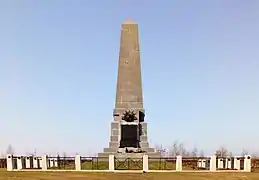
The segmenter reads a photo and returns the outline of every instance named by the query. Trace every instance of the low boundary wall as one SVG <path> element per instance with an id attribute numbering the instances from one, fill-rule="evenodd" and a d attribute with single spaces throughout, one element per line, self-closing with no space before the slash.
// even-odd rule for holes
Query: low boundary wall
<path id="1" fill-rule="evenodd" d="M 247 155 L 243 157 L 239 157 L 219 158 L 215 156 L 207 157 L 194 157 L 196 158 L 179 156 L 173 157 L 166 157 L 156 158 L 148 157 L 148 155 L 143 155 L 143 157 L 139 159 L 135 159 L 127 158 L 123 160 L 117 159 L 114 155 L 110 155 L 108 158 L 86 157 L 78 155 L 74 157 L 51 157 L 44 155 L 40 157 L 32 156 L 21 156 L 7 155 L 7 171 L 70 171 L 93 172 L 134 172 L 138 173 L 147 172 L 251 172 L 251 156 Z"/>

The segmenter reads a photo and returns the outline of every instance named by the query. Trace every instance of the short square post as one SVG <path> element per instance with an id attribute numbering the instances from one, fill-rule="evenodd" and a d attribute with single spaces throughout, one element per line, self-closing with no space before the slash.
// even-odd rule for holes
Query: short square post
<path id="1" fill-rule="evenodd" d="M 149 162 L 148 161 L 149 159 L 147 154 L 144 154 L 143 157 L 143 172 L 148 172 L 149 169 L 148 164 Z"/>
<path id="2" fill-rule="evenodd" d="M 7 156 L 7 171 L 13 171 L 14 167 L 13 155 L 9 154 Z"/>
<path id="3" fill-rule="evenodd" d="M 26 165 L 25 164 L 26 168 L 26 169 L 30 169 L 31 167 L 31 157 L 29 156 L 27 156 L 25 161 Z"/>
<path id="4" fill-rule="evenodd" d="M 251 156 L 247 155 L 245 155 L 244 164 L 244 171 L 249 172 L 251 172 Z"/>
<path id="5" fill-rule="evenodd" d="M 34 157 L 33 160 L 33 167 L 34 169 L 38 169 L 40 166 L 39 165 L 39 161 L 38 157 Z"/>
<path id="6" fill-rule="evenodd" d="M 206 159 L 202 159 L 202 163 L 201 166 L 202 168 L 206 168 Z"/>
<path id="7" fill-rule="evenodd" d="M 53 159 L 49 159 L 49 166 L 50 168 L 54 167 L 54 159 L 52 158 Z"/>
<path id="8" fill-rule="evenodd" d="M 214 156 L 211 156 L 210 163 L 210 171 L 213 172 L 217 171 L 216 167 L 217 159 L 216 155 L 212 155 Z"/>
<path id="9" fill-rule="evenodd" d="M 240 157 L 235 157 L 234 160 L 234 169 L 239 170 L 240 170 Z"/>
<path id="10" fill-rule="evenodd" d="M 55 159 L 54 163 L 54 167 L 58 167 L 58 159 Z"/>
<path id="11" fill-rule="evenodd" d="M 81 169 L 81 156 L 80 155 L 76 155 L 75 158 L 75 169 L 78 171 L 82 170 Z"/>
<path id="12" fill-rule="evenodd" d="M 182 171 L 182 155 L 181 157 L 180 155 L 176 157 L 176 171 Z"/>
<path id="13" fill-rule="evenodd" d="M 17 159 L 17 170 L 22 170 L 23 169 L 23 165 L 22 161 L 23 157 L 22 156 L 18 156 Z"/>
<path id="14" fill-rule="evenodd" d="M 109 171 L 112 172 L 114 171 L 114 155 L 109 155 Z"/>
<path id="15" fill-rule="evenodd" d="M 43 171 L 47 171 L 48 167 L 48 159 L 47 155 L 43 155 L 41 161 L 41 167 Z"/>
<path id="16" fill-rule="evenodd" d="M 218 163 L 217 161 L 218 165 L 218 169 L 223 169 L 224 167 L 224 165 L 223 158 L 218 158 Z"/>

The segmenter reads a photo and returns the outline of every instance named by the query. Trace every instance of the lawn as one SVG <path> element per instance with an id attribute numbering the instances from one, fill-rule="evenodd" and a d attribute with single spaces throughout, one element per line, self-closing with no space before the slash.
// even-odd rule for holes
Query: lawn
<path id="1" fill-rule="evenodd" d="M 72 172 L 7 172 L 4 170 L 0 170 L 0 180 L 58 180 L 87 180 L 122 180 L 120 179 L 127 180 L 259 180 L 259 173 L 147 173 L 141 174 L 143 173 L 137 174 L 138 173 L 133 174 L 127 173 L 104 173 Z"/>

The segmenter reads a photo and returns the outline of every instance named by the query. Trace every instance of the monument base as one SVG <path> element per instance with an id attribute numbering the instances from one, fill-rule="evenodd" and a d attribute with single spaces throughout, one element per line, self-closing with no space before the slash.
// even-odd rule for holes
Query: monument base
<path id="1" fill-rule="evenodd" d="M 141 159 L 143 156 L 145 154 L 152 158 L 159 158 L 161 157 L 161 153 L 157 152 L 153 152 L 141 153 L 121 153 L 113 152 L 115 153 L 109 152 L 111 153 L 105 152 L 101 153 L 98 153 L 98 157 L 103 158 L 108 158 L 110 154 L 111 155 L 114 155 L 115 158 L 121 160 L 128 159 L 126 158 L 137 159 Z"/>

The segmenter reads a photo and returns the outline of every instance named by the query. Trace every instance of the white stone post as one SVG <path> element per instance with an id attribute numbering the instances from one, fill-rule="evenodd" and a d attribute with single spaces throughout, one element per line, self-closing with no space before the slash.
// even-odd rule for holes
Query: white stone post
<path id="1" fill-rule="evenodd" d="M 245 155 L 244 164 L 244 171 L 249 172 L 251 172 L 251 156 L 247 155 Z"/>
<path id="2" fill-rule="evenodd" d="M 37 169 L 38 167 L 39 169 L 39 162 L 38 157 L 33 157 L 33 168 Z"/>
<path id="3" fill-rule="evenodd" d="M 223 158 L 218 158 L 218 169 L 223 169 L 224 167 Z"/>
<path id="4" fill-rule="evenodd" d="M 204 159 L 203 158 L 201 166 L 202 168 L 206 168 L 206 160 Z"/>
<path id="5" fill-rule="evenodd" d="M 17 159 L 17 170 L 22 170 L 23 169 L 22 160 L 22 156 L 18 156 Z"/>
<path id="6" fill-rule="evenodd" d="M 109 155 L 109 171 L 112 172 L 114 171 L 114 155 Z"/>
<path id="7" fill-rule="evenodd" d="M 216 166 L 217 161 L 216 156 L 217 155 L 213 155 L 212 157 L 211 155 L 210 164 L 210 171 L 213 172 L 217 171 Z"/>
<path id="8" fill-rule="evenodd" d="M 56 158 L 54 162 L 54 167 L 58 167 L 58 162 Z"/>
<path id="9" fill-rule="evenodd" d="M 240 170 L 240 157 L 235 157 L 234 160 L 234 169 L 239 170 Z"/>
<path id="10" fill-rule="evenodd" d="M 14 167 L 13 155 L 9 154 L 7 156 L 7 171 L 13 171 Z"/>
<path id="11" fill-rule="evenodd" d="M 149 155 L 145 154 L 143 156 L 143 172 L 148 172 L 149 168 L 148 166 L 149 164 L 148 160 L 148 156 Z"/>
<path id="12" fill-rule="evenodd" d="M 234 157 L 234 169 L 237 169 L 237 157 Z"/>
<path id="13" fill-rule="evenodd" d="M 178 155 L 176 158 L 176 171 L 182 171 L 182 156 Z"/>
<path id="14" fill-rule="evenodd" d="M 42 157 L 41 157 L 38 159 L 39 163 L 39 168 L 42 168 Z"/>
<path id="15" fill-rule="evenodd" d="M 50 163 L 49 162 L 49 167 L 54 167 L 54 159 L 50 159 L 49 161 Z"/>
<path id="16" fill-rule="evenodd" d="M 198 159 L 198 165 L 197 163 L 198 168 L 201 168 L 202 166 L 202 160 L 200 159 Z"/>
<path id="17" fill-rule="evenodd" d="M 43 155 L 41 161 L 41 167 L 43 171 L 46 171 L 48 168 L 48 160 L 47 155 Z"/>
<path id="18" fill-rule="evenodd" d="M 31 161 L 30 157 L 27 156 L 25 161 L 26 163 L 26 167 L 27 169 L 31 168 Z"/>
<path id="19" fill-rule="evenodd" d="M 228 165 L 228 158 L 226 158 L 225 161 L 225 167 L 223 168 L 228 169 L 229 168 Z"/>
<path id="20" fill-rule="evenodd" d="M 81 169 L 81 156 L 80 155 L 76 155 L 75 158 L 75 169 L 78 171 L 82 170 Z"/>
<path id="21" fill-rule="evenodd" d="M 232 159 L 231 157 L 228 161 L 228 169 L 232 169 L 233 168 L 232 165 Z"/>
<path id="22" fill-rule="evenodd" d="M 225 168 L 227 169 L 231 169 L 232 167 L 232 158 L 230 157 L 231 158 L 226 158 L 225 161 Z"/>

